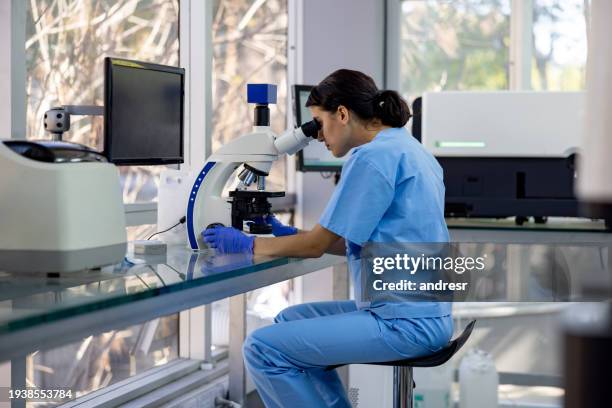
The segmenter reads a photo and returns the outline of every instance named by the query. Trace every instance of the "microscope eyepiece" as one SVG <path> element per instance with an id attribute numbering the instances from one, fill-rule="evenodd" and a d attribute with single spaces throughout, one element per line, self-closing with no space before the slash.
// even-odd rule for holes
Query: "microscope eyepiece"
<path id="1" fill-rule="evenodd" d="M 294 154 L 305 147 L 308 143 L 314 139 L 316 140 L 321 127 L 319 122 L 315 120 L 312 120 L 294 129 L 289 129 L 275 139 L 274 143 L 279 154 L 285 153 L 290 155 Z"/>
<path id="2" fill-rule="evenodd" d="M 312 120 L 301 125 L 300 127 L 303 133 L 307 136 L 316 139 L 318 135 L 318 133 L 321 128 L 321 124 L 315 119 Z"/>

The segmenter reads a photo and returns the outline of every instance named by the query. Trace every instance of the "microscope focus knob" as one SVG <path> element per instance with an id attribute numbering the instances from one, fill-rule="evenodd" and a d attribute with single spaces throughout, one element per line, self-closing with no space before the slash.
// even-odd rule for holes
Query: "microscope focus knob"
<path id="1" fill-rule="evenodd" d="M 221 223 L 217 223 L 219 222 L 215 223 L 212 223 L 207 226 L 206 229 L 208 229 L 220 227 L 224 227 L 225 225 Z"/>

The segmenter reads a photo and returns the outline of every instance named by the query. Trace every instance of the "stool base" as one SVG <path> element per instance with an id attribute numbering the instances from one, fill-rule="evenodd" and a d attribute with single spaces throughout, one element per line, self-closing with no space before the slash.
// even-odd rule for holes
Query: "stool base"
<path id="1" fill-rule="evenodd" d="M 413 380 L 413 368 L 406 366 L 394 366 L 393 385 L 393 408 L 413 408 L 413 389 L 414 385 Z"/>

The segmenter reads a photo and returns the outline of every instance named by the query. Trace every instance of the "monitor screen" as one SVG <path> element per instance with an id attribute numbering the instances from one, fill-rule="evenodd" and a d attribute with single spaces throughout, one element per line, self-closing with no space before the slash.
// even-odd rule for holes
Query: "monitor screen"
<path id="1" fill-rule="evenodd" d="M 184 73 L 184 69 L 179 68 L 113 58 L 105 58 L 105 126 L 104 153 L 108 160 L 116 164 L 138 165 L 183 163 Z"/>
<path id="2" fill-rule="evenodd" d="M 332 154 L 326 147 L 324 143 L 313 141 L 306 146 L 303 150 L 298 153 L 298 171 L 327 172 L 325 171 L 340 172 L 344 163 L 349 156 L 350 152 L 342 158 L 335 158 Z M 313 86 L 301 85 L 294 85 L 294 95 L 293 93 L 296 122 L 296 126 L 312 120 L 312 116 L 309 109 L 305 106 L 311 90 Z"/>

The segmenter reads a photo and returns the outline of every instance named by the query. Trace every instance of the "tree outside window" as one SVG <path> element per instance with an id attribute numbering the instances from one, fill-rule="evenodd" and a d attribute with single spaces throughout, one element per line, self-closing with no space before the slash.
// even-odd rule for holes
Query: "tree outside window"
<path id="1" fill-rule="evenodd" d="M 26 33 L 26 81 L 27 120 L 26 133 L 28 139 L 49 139 L 50 135 L 44 131 L 43 118 L 45 111 L 54 106 L 67 105 L 103 105 L 104 74 L 103 61 L 106 56 L 112 56 L 176 66 L 179 62 L 178 18 L 179 12 L 179 0 L 30 0 L 27 4 Z M 120 168 L 125 203 L 156 201 L 160 172 L 164 166 L 130 166 Z M 103 121 L 102 117 L 74 116 L 71 120 L 71 130 L 64 135 L 65 140 L 83 144 L 99 150 L 103 150 Z"/>
<path id="2" fill-rule="evenodd" d="M 590 11 L 590 0 L 535 0 L 533 10 L 533 57 L 531 79 L 532 89 L 537 90 L 566 91 L 585 90 L 585 83 L 587 48 L 587 30 Z"/>
<path id="3" fill-rule="evenodd" d="M 271 114 L 271 127 L 278 134 L 286 129 L 287 67 L 287 29 L 288 17 L 287 0 L 266 0 L 262 1 L 240 0 L 216 0 L 214 4 L 213 21 L 213 113 L 212 150 L 214 151 L 234 138 L 252 131 L 254 106 L 247 103 L 247 83 L 267 83 L 276 84 L 278 88 L 277 104 L 270 106 Z M 275 162 L 267 180 L 268 190 L 284 190 L 286 183 L 286 161 L 284 158 Z"/>
<path id="4" fill-rule="evenodd" d="M 404 0 L 402 4 L 401 31 L 400 90 L 410 101 L 427 91 L 462 90 L 501 90 L 509 88 L 511 71 L 510 56 L 510 47 L 521 49 L 525 44 L 510 44 L 510 19 L 520 17 L 511 15 L 511 0 L 459 0 L 453 1 L 431 0 Z M 587 47 L 587 32 L 590 10 L 590 0 L 528 0 L 525 5 L 533 8 L 531 21 L 522 21 L 521 28 L 531 34 L 532 60 L 526 62 L 531 65 L 531 79 L 528 90 L 575 91 L 584 89 Z"/>
<path id="5" fill-rule="evenodd" d="M 427 91 L 458 90 L 494 90 L 507 89 L 509 84 L 510 4 L 510 0 L 476 0 L 442 1 L 425 0 L 427 1 L 403 1 L 402 6 L 401 35 L 401 91 L 410 101 Z"/>

